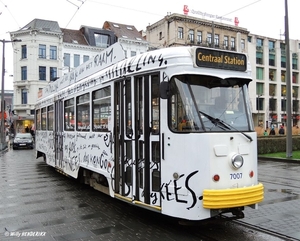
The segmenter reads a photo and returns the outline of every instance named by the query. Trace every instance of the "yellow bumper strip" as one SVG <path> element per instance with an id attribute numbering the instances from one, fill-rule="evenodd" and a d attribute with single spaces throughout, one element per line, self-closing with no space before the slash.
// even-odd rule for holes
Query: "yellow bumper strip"
<path id="1" fill-rule="evenodd" d="M 209 209 L 220 209 L 238 207 L 250 205 L 258 203 L 262 201 L 264 197 L 264 188 L 260 182 L 258 185 L 247 187 L 231 189 L 213 190 L 203 190 L 203 207 Z"/>

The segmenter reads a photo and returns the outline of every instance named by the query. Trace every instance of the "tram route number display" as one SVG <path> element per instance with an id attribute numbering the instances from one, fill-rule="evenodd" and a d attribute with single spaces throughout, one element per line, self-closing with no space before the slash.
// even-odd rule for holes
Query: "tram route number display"
<path id="1" fill-rule="evenodd" d="M 243 71 L 243 72 L 247 70 L 247 58 L 245 54 L 238 53 L 234 52 L 229 52 L 217 50 L 198 48 L 196 50 L 196 64 L 198 67 L 202 67 L 213 68 L 230 70 L 237 71 Z"/>

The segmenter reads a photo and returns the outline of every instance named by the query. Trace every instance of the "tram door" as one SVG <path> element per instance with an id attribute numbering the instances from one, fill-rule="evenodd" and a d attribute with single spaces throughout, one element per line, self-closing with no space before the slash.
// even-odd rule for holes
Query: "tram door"
<path id="1" fill-rule="evenodd" d="M 126 79 L 121 82 L 116 83 L 115 88 L 115 124 L 116 128 L 115 143 L 115 161 L 115 192 L 123 198 L 134 201 L 147 206 L 160 207 L 160 154 L 159 127 L 160 122 L 159 118 L 160 114 L 159 101 L 159 74 L 154 75 L 149 75 Z"/>
<path id="2" fill-rule="evenodd" d="M 56 100 L 55 103 L 54 117 L 56 121 L 54 123 L 54 137 L 53 135 L 54 141 L 55 163 L 55 167 L 62 169 L 63 151 L 63 122 L 64 118 L 63 113 L 64 113 L 63 108 L 63 104 L 62 100 Z"/>

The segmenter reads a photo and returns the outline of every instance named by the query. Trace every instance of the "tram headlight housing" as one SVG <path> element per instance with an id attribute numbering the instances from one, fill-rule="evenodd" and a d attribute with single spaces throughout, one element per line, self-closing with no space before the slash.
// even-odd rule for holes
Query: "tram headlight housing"
<path id="1" fill-rule="evenodd" d="M 238 154 L 234 154 L 231 158 L 231 163 L 234 168 L 237 169 L 241 168 L 243 166 L 244 160 L 242 156 Z"/>

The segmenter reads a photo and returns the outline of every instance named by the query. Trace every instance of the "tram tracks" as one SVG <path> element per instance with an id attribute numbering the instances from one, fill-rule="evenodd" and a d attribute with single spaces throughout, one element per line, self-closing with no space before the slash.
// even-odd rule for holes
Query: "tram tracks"
<path id="1" fill-rule="evenodd" d="M 233 222 L 244 227 L 248 229 L 255 230 L 255 231 L 263 233 L 271 236 L 274 237 L 281 239 L 285 241 L 299 241 L 299 239 L 296 239 L 292 237 L 287 236 L 287 235 L 276 232 L 274 232 L 274 231 L 259 227 L 260 226 L 251 225 L 253 224 L 246 223 L 241 220 L 235 220 L 231 221 Z"/>

